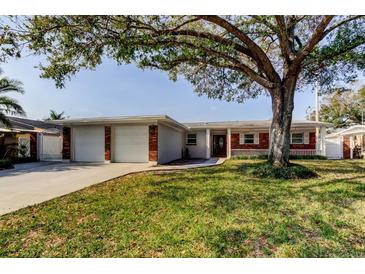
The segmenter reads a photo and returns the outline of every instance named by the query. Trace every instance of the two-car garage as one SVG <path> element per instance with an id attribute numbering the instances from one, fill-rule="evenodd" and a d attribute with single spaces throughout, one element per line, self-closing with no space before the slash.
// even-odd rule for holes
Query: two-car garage
<path id="1" fill-rule="evenodd" d="M 148 126 L 144 125 L 124 125 L 122 126 L 113 126 L 111 138 L 112 140 L 112 162 L 148 162 Z M 86 162 L 104 162 L 105 158 L 104 156 L 105 146 L 105 126 L 79 126 L 73 128 L 73 157 L 74 161 Z"/>
<path id="2" fill-rule="evenodd" d="M 68 160 L 82 162 L 102 162 L 135 163 L 166 163 L 181 158 L 184 148 L 184 139 L 187 128 L 183 125 L 165 115 L 159 115 L 155 116 L 139 116 L 119 117 L 67 119 L 62 121 L 63 129 L 63 147 L 62 154 L 64 160 Z"/>

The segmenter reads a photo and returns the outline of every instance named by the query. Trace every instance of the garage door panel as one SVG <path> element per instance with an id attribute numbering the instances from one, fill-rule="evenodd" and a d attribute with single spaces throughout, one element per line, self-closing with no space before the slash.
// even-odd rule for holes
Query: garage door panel
<path id="1" fill-rule="evenodd" d="M 148 126 L 115 126 L 114 129 L 114 144 L 113 148 L 114 152 L 114 162 L 148 162 Z"/>
<path id="2" fill-rule="evenodd" d="M 74 148 L 74 161 L 99 162 L 104 161 L 105 141 L 105 135 L 103 126 L 88 126 L 86 127 L 77 127 L 73 128 Z"/>
<path id="3" fill-rule="evenodd" d="M 327 158 L 332 159 L 339 159 L 343 157 L 342 145 L 341 140 L 340 138 L 328 138 L 326 141 L 326 154 Z"/>

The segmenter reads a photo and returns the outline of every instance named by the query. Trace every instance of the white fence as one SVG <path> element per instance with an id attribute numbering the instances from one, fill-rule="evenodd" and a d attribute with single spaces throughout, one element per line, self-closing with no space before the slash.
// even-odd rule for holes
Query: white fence
<path id="1" fill-rule="evenodd" d="M 42 161 L 58 161 L 62 160 L 62 136 L 53 135 L 39 134 L 39 149 L 38 151 L 39 155 L 39 159 Z"/>

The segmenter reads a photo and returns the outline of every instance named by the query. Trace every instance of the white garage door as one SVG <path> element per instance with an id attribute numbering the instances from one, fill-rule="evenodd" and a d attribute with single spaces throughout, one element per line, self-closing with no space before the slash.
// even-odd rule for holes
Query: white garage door
<path id="1" fill-rule="evenodd" d="M 114 162 L 148 162 L 148 126 L 114 126 L 114 140 L 113 144 L 114 156 Z"/>
<path id="2" fill-rule="evenodd" d="M 341 137 L 337 137 L 339 138 L 330 138 L 326 139 L 326 157 L 329 159 L 341 159 L 343 156 L 343 150 L 342 146 Z"/>
<path id="3" fill-rule="evenodd" d="M 83 127 L 77 127 L 73 128 L 74 152 L 74 161 L 86 161 L 95 162 L 104 161 L 105 157 L 104 155 L 105 149 L 105 145 L 104 126 L 85 126 Z"/>

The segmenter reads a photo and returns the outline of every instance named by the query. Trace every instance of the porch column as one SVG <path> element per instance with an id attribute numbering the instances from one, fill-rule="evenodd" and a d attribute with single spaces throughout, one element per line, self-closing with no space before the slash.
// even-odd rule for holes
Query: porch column
<path id="1" fill-rule="evenodd" d="M 228 128 L 227 131 L 227 157 L 228 159 L 231 158 L 231 128 Z"/>
<path id="2" fill-rule="evenodd" d="M 210 129 L 206 129 L 206 159 L 209 159 L 211 155 L 210 137 Z"/>
<path id="3" fill-rule="evenodd" d="M 350 159 L 353 159 L 353 155 L 354 141 L 354 136 L 352 135 L 350 135 Z"/>
<path id="4" fill-rule="evenodd" d="M 320 155 L 321 153 L 321 128 L 317 127 L 314 129 L 316 130 L 315 133 L 315 141 L 316 141 L 315 145 L 316 149 L 316 155 Z"/>
<path id="5" fill-rule="evenodd" d="M 326 148 L 325 141 L 326 131 L 326 127 L 321 127 L 320 130 L 320 155 L 325 156 L 326 156 Z"/>

